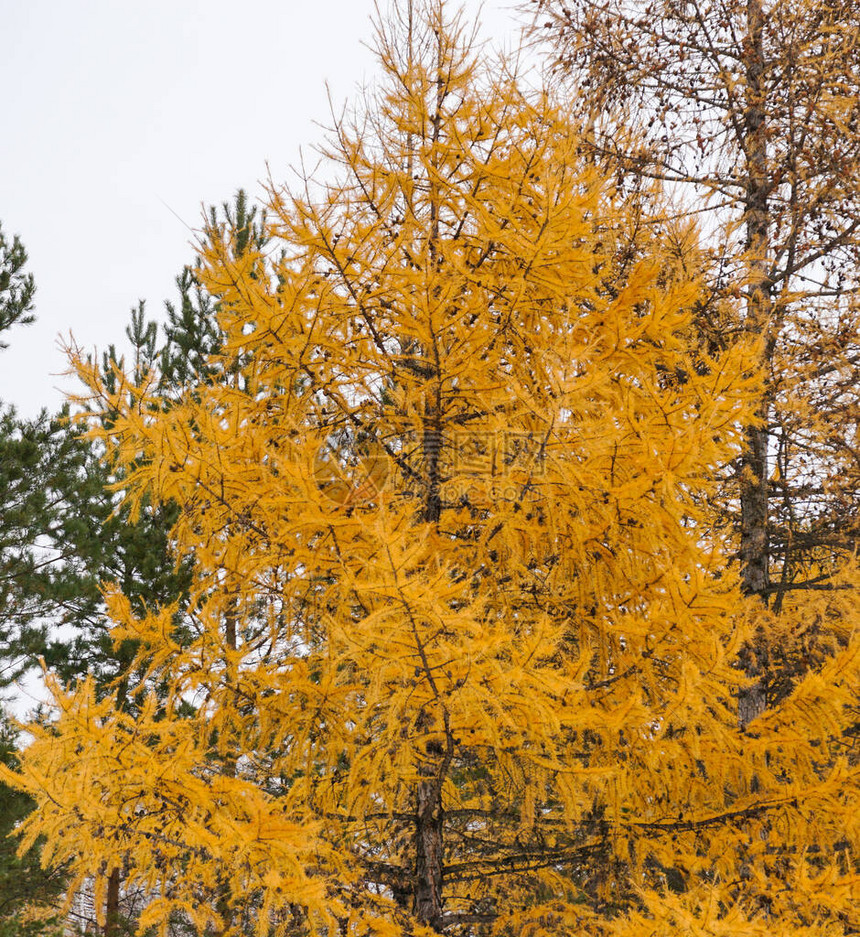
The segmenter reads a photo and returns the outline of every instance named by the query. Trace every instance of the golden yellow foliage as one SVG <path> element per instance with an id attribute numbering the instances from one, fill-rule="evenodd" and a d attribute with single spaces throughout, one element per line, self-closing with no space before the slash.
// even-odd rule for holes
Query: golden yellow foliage
<path id="1" fill-rule="evenodd" d="M 69 862 L 78 883 L 118 868 L 152 896 L 140 928 L 184 919 L 201 934 L 457 935 L 834 934 L 856 925 L 857 758 L 845 749 L 860 661 L 855 633 L 773 713 L 739 731 L 735 697 L 745 678 L 731 663 L 760 611 L 746 606 L 704 508 L 719 468 L 735 456 L 758 386 L 750 367 L 757 350 L 741 345 L 715 358 L 688 345 L 690 314 L 699 290 L 664 250 L 660 233 L 580 156 L 577 126 L 548 93 L 527 93 L 505 67 L 486 68 L 468 49 L 459 23 L 430 2 L 406 13 L 379 36 L 383 90 L 354 126 L 337 125 L 331 157 L 341 178 L 298 194 L 272 189 L 269 212 L 283 258 L 236 250 L 229 229 L 208 230 L 201 278 L 218 301 L 225 352 L 208 362 L 218 376 L 166 405 L 151 381 L 110 394 L 95 369 L 77 362 L 90 387 L 117 416 L 105 432 L 128 475 L 128 498 L 179 503 L 176 553 L 195 557 L 195 593 L 182 631 L 168 608 L 137 617 L 125 596 L 108 595 L 118 640 L 135 638 L 148 680 L 125 711 L 87 685 L 55 691 L 58 719 L 35 733 L 15 781 L 40 802 L 25 835 L 46 837 L 45 861 Z"/>

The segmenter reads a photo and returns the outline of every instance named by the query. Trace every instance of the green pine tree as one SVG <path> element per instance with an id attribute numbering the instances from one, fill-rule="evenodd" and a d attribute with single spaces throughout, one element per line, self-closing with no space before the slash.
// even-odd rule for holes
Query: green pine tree
<path id="1" fill-rule="evenodd" d="M 7 685 L 21 674 L 22 663 L 44 643 L 46 631 L 39 621 L 46 608 L 49 558 L 36 549 L 35 532 L 49 528 L 51 515 L 50 495 L 35 482 L 44 477 L 50 432 L 45 414 L 31 421 L 20 421 L 13 408 L 0 405 L 0 686 Z M 0 937 L 44 937 L 59 932 L 55 904 L 65 882 L 62 869 L 46 871 L 40 867 L 38 845 L 19 857 L 11 832 L 33 807 L 31 798 L 0 783 Z M 25 272 L 27 252 L 17 235 L 9 243 L 0 226 L 0 334 L 17 324 L 31 324 L 35 286 L 32 274 Z M 0 708 L 0 763 L 15 767 L 18 732 Z M 0 339 L 0 349 L 8 348 L 8 343 Z"/>
<path id="2" fill-rule="evenodd" d="M 0 224 L 0 333 L 15 324 L 30 324 L 35 320 L 32 313 L 35 290 L 35 282 L 32 274 L 23 272 L 28 258 L 25 248 L 16 234 L 10 243 L 3 233 Z M 8 347 L 7 343 L 0 340 L 0 348 Z"/>
<path id="3" fill-rule="evenodd" d="M 134 708 L 144 681 L 130 669 L 137 649 L 133 642 L 115 642 L 108 631 L 102 591 L 104 583 L 116 583 L 138 610 L 177 603 L 176 628 L 179 636 L 186 625 L 181 614 L 182 600 L 190 588 L 190 563 L 177 564 L 170 548 L 170 530 L 176 519 L 177 505 L 143 505 L 134 518 L 121 502 L 123 477 L 112 469 L 110 452 L 86 436 L 87 414 L 73 418 L 68 404 L 52 417 L 44 412 L 31 421 L 20 420 L 11 408 L 0 411 L 0 687 L 8 687 L 41 664 L 66 685 L 91 674 L 101 693 L 118 687 L 122 707 Z M 201 285 L 192 267 L 186 267 L 176 279 L 178 301 L 165 303 L 166 319 L 161 343 L 157 323 L 147 318 L 143 300 L 132 311 L 125 333 L 127 349 L 125 354 L 113 343 L 102 356 L 101 367 L 107 386 L 115 388 L 115 376 L 129 363 L 137 383 L 150 374 L 166 407 L 186 389 L 213 380 L 212 356 L 219 353 L 222 339 L 217 306 Z M 33 279 L 22 270 L 27 255 L 17 237 L 10 248 L 0 235 L 0 331 L 15 323 L 32 321 Z M 264 245 L 264 222 L 241 189 L 232 201 L 210 211 L 210 224 L 227 224 L 238 229 L 237 250 Z M 38 865 L 37 853 L 19 860 L 0 861 L 0 903 L 8 896 L 9 907 L 17 909 L 40 897 L 40 876 L 22 872 L 21 862 Z M 0 806 L 10 831 L 32 806 L 15 793 L 1 790 Z M 107 897 L 114 934 L 124 927 L 118 907 L 119 875 Z M 13 757 L 14 733 L 9 735 L 9 757 Z M 46 884 L 63 879 L 45 874 Z M 109 412 L 98 417 L 107 423 L 112 418 Z"/>

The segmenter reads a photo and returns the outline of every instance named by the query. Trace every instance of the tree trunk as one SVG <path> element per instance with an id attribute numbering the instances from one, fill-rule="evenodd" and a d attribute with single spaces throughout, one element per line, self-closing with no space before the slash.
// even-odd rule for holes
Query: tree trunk
<path id="1" fill-rule="evenodd" d="M 770 234 L 768 156 L 763 74 L 765 65 L 763 38 L 764 15 L 761 0 L 747 0 L 747 36 L 743 46 L 746 68 L 746 103 L 744 121 L 747 174 L 745 214 L 748 285 L 746 319 L 746 327 L 752 334 L 765 336 L 762 363 L 766 367 L 773 352 L 774 338 L 772 283 L 770 273 Z M 769 585 L 768 480 L 767 464 L 769 435 L 767 425 L 769 410 L 769 392 L 766 387 L 757 409 L 759 425 L 746 427 L 740 489 L 741 519 L 740 551 L 742 588 L 747 595 L 758 595 L 766 605 Z M 741 655 L 746 674 L 757 681 L 739 694 L 738 722 L 742 729 L 765 709 L 767 652 L 762 639 L 757 636 Z"/>
<path id="2" fill-rule="evenodd" d="M 121 876 L 119 868 L 114 868 L 108 878 L 105 911 L 105 924 L 104 933 L 105 937 L 120 937 L 120 894 Z"/>
<path id="3" fill-rule="evenodd" d="M 237 634 L 238 612 L 238 598 L 235 592 L 228 601 L 225 616 L 225 642 L 228 654 L 225 660 L 225 679 L 229 687 L 235 688 L 237 684 L 237 675 L 235 669 L 235 659 L 230 656 L 230 652 L 236 652 L 238 645 Z M 217 912 L 223 923 L 222 927 L 215 933 L 215 937 L 223 937 L 227 932 L 232 924 L 233 912 L 230 890 L 226 882 L 222 881 L 217 888 L 215 906 Z M 238 763 L 235 755 L 227 753 L 223 761 L 223 774 L 234 779 L 237 775 Z"/>
<path id="4" fill-rule="evenodd" d="M 415 917 L 421 922 L 436 928 L 442 917 L 443 820 L 440 785 L 436 777 L 418 783 L 415 828 L 415 873 L 412 910 Z"/>
<path id="5" fill-rule="evenodd" d="M 415 857 L 412 912 L 417 920 L 435 929 L 441 929 L 443 902 L 443 814 L 441 790 L 445 768 L 434 764 L 435 757 L 444 755 L 443 748 L 431 740 L 426 747 L 430 761 L 419 766 L 420 780 L 417 784 L 414 844 Z M 432 344 L 421 352 L 429 368 L 425 390 L 424 420 L 422 446 L 426 479 L 423 521 L 437 525 L 442 515 L 441 483 L 442 411 L 440 365 L 437 349 Z M 429 260 L 433 273 L 438 273 L 441 261 L 438 249 L 439 235 L 440 201 L 435 175 L 446 80 L 441 31 L 437 30 L 436 91 L 435 109 L 431 119 L 432 164 L 434 173 L 429 180 Z M 436 684 L 419 639 L 416 634 L 427 680 L 437 702 L 441 702 Z M 451 758 L 451 738 L 446 716 L 446 730 L 449 748 L 443 764 L 446 768 Z M 439 286 L 434 291 L 438 298 Z"/>

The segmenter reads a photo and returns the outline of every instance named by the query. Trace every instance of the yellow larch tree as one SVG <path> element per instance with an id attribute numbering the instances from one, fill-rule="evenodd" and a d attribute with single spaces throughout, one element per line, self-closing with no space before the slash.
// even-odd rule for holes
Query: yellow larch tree
<path id="1" fill-rule="evenodd" d="M 267 211 L 274 254 L 238 245 L 228 226 L 210 226 L 203 241 L 201 280 L 217 300 L 224 342 L 199 384 L 169 403 L 157 395 L 157 376 L 109 391 L 96 371 L 78 363 L 94 394 L 116 417 L 104 431 L 126 473 L 131 504 L 172 500 L 182 508 L 173 533 L 177 555 L 194 557 L 196 586 L 181 633 L 171 607 L 136 616 L 127 596 L 107 590 L 117 640 L 135 639 L 148 676 L 132 715 L 84 685 L 55 689 L 57 720 L 39 728 L 13 780 L 39 800 L 24 838 L 45 837 L 45 861 L 68 863 L 78 884 L 91 876 L 102 889 L 113 868 L 151 896 L 139 929 L 185 927 L 197 934 L 555 937 L 578 934 L 842 934 L 856 928 L 857 760 L 843 750 L 860 663 L 856 639 L 745 733 L 737 727 L 736 696 L 746 679 L 731 664 L 758 611 L 746 606 L 705 508 L 717 473 L 738 452 L 758 390 L 753 343 L 713 356 L 691 347 L 691 311 L 699 298 L 695 233 L 648 220 L 647 198 L 631 205 L 583 158 L 575 120 L 546 91 L 526 91 L 504 63 L 487 63 L 471 50 L 464 22 L 433 0 L 397 8 L 378 30 L 379 89 L 353 121 L 337 123 L 327 156 L 338 181 L 271 190 Z M 849 617 L 836 592 L 822 598 L 821 615 Z"/>

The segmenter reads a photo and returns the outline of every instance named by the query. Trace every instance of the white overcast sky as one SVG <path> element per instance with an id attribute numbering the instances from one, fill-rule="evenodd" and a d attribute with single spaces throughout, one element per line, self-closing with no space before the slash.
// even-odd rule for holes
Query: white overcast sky
<path id="1" fill-rule="evenodd" d="M 70 334 L 86 349 L 122 342 L 131 306 L 146 298 L 149 315 L 161 317 L 164 299 L 174 297 L 173 277 L 193 258 L 190 229 L 199 226 L 202 205 L 227 201 L 239 186 L 258 197 L 269 166 L 274 180 L 286 180 L 302 148 L 321 142 L 329 111 L 326 81 L 336 103 L 354 96 L 356 85 L 374 76 L 374 63 L 365 43 L 372 39 L 370 0 L 0 0 L 0 81 L 4 102 L 0 142 L 0 221 L 7 236 L 19 233 L 31 257 L 28 267 L 37 280 L 36 324 L 5 333 L 11 348 L 0 353 L 0 401 L 14 404 L 22 415 L 34 415 L 43 407 L 55 409 L 73 382 L 60 376 L 66 366 L 57 338 Z M 510 0 L 484 0 L 480 33 L 494 45 L 515 46 L 518 26 Z M 467 11 L 477 13 L 478 0 L 466 0 Z"/>

